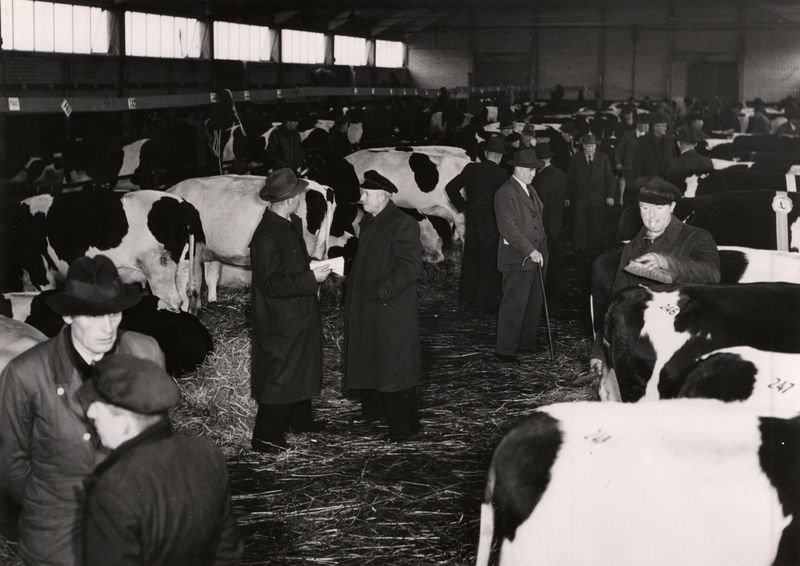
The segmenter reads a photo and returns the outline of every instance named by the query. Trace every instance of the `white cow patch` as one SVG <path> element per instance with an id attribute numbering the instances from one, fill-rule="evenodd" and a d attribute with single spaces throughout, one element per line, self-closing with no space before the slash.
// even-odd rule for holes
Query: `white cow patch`
<path id="1" fill-rule="evenodd" d="M 726 160 L 714 158 L 711 158 L 712 163 L 715 170 L 720 170 L 725 169 L 729 167 L 736 166 L 746 166 L 747 168 L 751 168 L 754 162 L 746 162 Z"/>
<path id="2" fill-rule="evenodd" d="M 755 249 L 735 246 L 717 246 L 720 251 L 729 250 L 745 254 L 748 264 L 741 278 L 737 283 L 776 282 L 800 283 L 800 254 L 793 252 Z M 795 224 L 792 229 L 794 239 L 797 228 Z"/>
<path id="3" fill-rule="evenodd" d="M 500 566 L 525 566 L 533 564 L 552 566 L 703 566 L 728 564 L 767 565 L 774 559 L 782 531 L 792 518 L 784 516 L 777 493 L 761 469 L 758 452 L 761 444 L 758 418 L 753 412 L 708 400 L 674 400 L 645 405 L 629 404 L 565 403 L 541 409 L 557 419 L 564 439 L 551 471 L 551 481 L 531 516 L 517 529 L 514 541 L 502 541 Z"/>
<path id="4" fill-rule="evenodd" d="M 676 332 L 674 326 L 675 318 L 681 312 L 678 303 L 680 296 L 679 291 L 651 292 L 652 296 L 648 302 L 643 314 L 644 322 L 640 335 L 643 338 L 649 338 L 656 353 L 656 358 L 652 374 L 647 384 L 646 391 L 642 400 L 651 401 L 660 399 L 658 389 L 661 370 L 678 349 L 688 342 L 692 335 L 688 332 Z"/>

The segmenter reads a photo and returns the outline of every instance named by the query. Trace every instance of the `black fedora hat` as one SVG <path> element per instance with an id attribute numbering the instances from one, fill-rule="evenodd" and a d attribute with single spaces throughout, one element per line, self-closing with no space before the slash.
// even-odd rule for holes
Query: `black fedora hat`
<path id="1" fill-rule="evenodd" d="M 307 181 L 298 178 L 291 168 L 282 168 L 274 171 L 267 176 L 264 186 L 259 193 L 260 199 L 273 203 L 288 199 L 302 192 L 308 185 Z"/>
<path id="2" fill-rule="evenodd" d="M 141 294 L 135 285 L 123 283 L 113 262 L 107 256 L 97 255 L 93 257 L 82 256 L 73 261 L 68 270 L 66 284 L 64 290 L 47 297 L 46 302 L 55 312 L 63 316 L 98 316 L 120 312 L 137 304 L 141 299 Z"/>
<path id="3" fill-rule="evenodd" d="M 543 159 L 547 159 L 554 157 L 550 150 L 548 143 L 538 143 L 535 150 L 538 158 Z"/>
<path id="4" fill-rule="evenodd" d="M 513 159 L 509 163 L 513 166 L 533 169 L 537 169 L 542 167 L 546 164 L 538 158 L 535 149 L 522 149 L 524 150 L 517 151 Z"/>

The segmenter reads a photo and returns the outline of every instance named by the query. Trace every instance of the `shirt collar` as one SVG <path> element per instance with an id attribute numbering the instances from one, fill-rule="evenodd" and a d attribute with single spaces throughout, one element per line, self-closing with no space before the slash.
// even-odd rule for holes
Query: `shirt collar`
<path id="1" fill-rule="evenodd" d="M 527 193 L 528 192 L 528 188 L 526 184 L 521 181 L 520 179 L 513 175 L 512 174 L 512 178 L 517 181 L 517 182 L 526 192 Z"/>
<path id="2" fill-rule="evenodd" d="M 92 378 L 92 367 L 90 363 L 86 361 L 76 348 L 73 341 L 70 328 L 66 333 L 66 341 L 70 357 L 82 380 L 85 381 Z"/>
<path id="3" fill-rule="evenodd" d="M 671 242 L 676 238 L 680 228 L 681 221 L 673 214 L 668 225 L 662 234 L 652 239 L 647 237 L 647 231 L 645 227 L 642 228 L 643 239 L 652 243 L 658 241 Z"/>

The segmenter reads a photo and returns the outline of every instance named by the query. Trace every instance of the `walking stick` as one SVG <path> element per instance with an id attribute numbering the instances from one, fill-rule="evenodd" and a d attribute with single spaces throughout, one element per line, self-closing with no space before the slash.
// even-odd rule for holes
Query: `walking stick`
<path id="1" fill-rule="evenodd" d="M 543 276 L 541 263 L 537 263 L 543 300 L 547 331 L 549 348 L 551 360 L 551 362 L 555 362 L 554 347 L 552 335 L 550 319 L 545 290 L 545 286 Z"/>

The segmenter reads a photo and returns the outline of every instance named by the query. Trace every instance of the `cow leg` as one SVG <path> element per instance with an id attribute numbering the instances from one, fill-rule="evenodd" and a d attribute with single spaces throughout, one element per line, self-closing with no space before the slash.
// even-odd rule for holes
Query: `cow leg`
<path id="1" fill-rule="evenodd" d="M 221 275 L 222 267 L 222 263 L 215 261 L 208 261 L 203 264 L 205 281 L 208 289 L 208 303 L 217 302 L 217 286 Z"/>
<path id="2" fill-rule="evenodd" d="M 601 402 L 622 402 L 621 395 L 618 383 L 614 369 L 605 367 L 598 383 L 598 395 Z"/>

